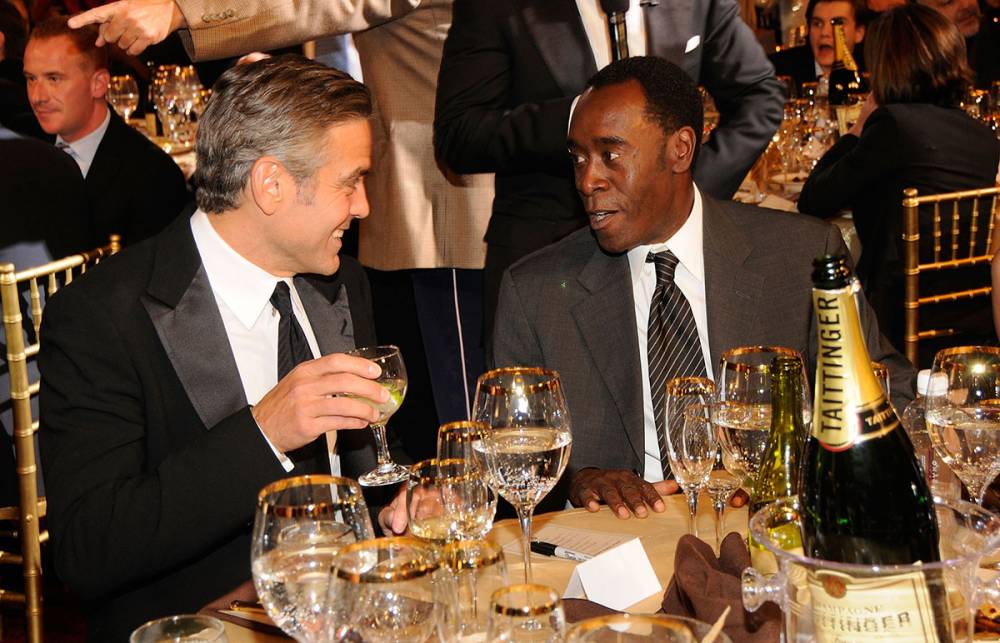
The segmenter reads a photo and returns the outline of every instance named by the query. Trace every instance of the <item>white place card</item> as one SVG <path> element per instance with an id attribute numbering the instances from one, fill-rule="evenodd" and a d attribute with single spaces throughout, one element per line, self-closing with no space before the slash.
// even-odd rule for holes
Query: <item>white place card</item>
<path id="1" fill-rule="evenodd" d="M 634 538 L 579 564 L 575 568 L 563 596 L 565 598 L 584 598 L 615 610 L 623 610 L 662 590 L 662 588 L 639 538 Z"/>

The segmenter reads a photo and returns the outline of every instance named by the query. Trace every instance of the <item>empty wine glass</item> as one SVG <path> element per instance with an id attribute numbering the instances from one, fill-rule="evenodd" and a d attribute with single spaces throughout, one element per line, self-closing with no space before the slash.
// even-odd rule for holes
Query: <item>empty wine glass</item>
<path id="1" fill-rule="evenodd" d="M 483 439 L 473 446 L 484 462 L 488 484 L 516 508 L 521 528 L 525 581 L 531 581 L 530 538 L 532 514 L 535 506 L 554 486 L 564 471 L 569 460 L 572 440 L 569 414 L 558 373 L 549 369 L 516 367 L 489 371 L 478 378 L 473 418 L 488 426 Z"/>
<path id="2" fill-rule="evenodd" d="M 359 487 L 353 480 L 325 475 L 314 475 L 284 479 L 264 487 L 259 494 L 254 526 L 251 556 L 253 581 L 258 595 L 270 618 L 286 633 L 301 642 L 318 643 L 325 640 L 327 598 L 331 565 L 335 556 L 342 547 L 353 542 L 373 538 L 373 532 L 367 507 Z"/>
<path id="3" fill-rule="evenodd" d="M 689 532 L 697 536 L 697 512 L 698 496 L 707 483 L 715 461 L 718 448 L 711 422 L 710 407 L 715 383 L 705 378 L 685 377 L 672 379 L 667 382 L 664 404 L 667 455 L 672 473 L 686 496 L 689 510 Z"/>
<path id="4" fill-rule="evenodd" d="M 706 489 L 713 506 L 716 543 L 716 549 L 720 550 L 722 538 L 725 530 L 725 510 L 731 498 L 739 487 L 739 483 L 732 474 L 724 470 L 718 470 L 712 472 L 707 484 Z"/>
<path id="5" fill-rule="evenodd" d="M 488 608 L 491 597 L 495 591 L 509 584 L 503 552 L 496 544 L 486 540 L 467 540 L 450 543 L 444 547 L 442 556 L 456 583 L 458 594 L 458 619 L 455 633 L 458 639 L 464 641 L 480 640 L 485 636 L 488 626 Z"/>
<path id="6" fill-rule="evenodd" d="M 723 355 L 717 372 L 715 402 L 712 409 L 712 418 L 722 450 L 724 467 L 739 480 L 741 486 L 752 495 L 753 483 L 762 460 L 770 429 L 771 391 L 771 363 L 778 354 L 801 357 L 797 351 L 783 347 L 748 346 L 728 350 Z M 812 421 L 811 404 L 807 390 L 803 387 L 802 409 L 804 425 L 808 431 Z M 808 381 L 805 377 L 803 368 L 803 382 Z"/>
<path id="7" fill-rule="evenodd" d="M 401 405 L 405 396 L 408 382 L 406 370 L 400 351 L 396 346 L 386 345 L 354 349 L 347 354 L 371 360 L 380 366 L 381 372 L 376 381 L 389 392 L 389 401 L 379 404 L 365 398 L 357 398 L 373 406 L 380 414 L 378 419 L 370 424 L 375 437 L 378 463 L 375 469 L 364 474 L 357 479 L 362 486 L 382 486 L 395 484 L 409 479 L 409 469 L 394 462 L 389 451 L 386 434 L 385 424 Z"/>
<path id="8" fill-rule="evenodd" d="M 987 346 L 970 346 L 942 350 L 935 355 L 926 405 L 926 425 L 935 449 L 980 505 L 990 483 L 1000 471 L 1000 348 Z"/>
<path id="9" fill-rule="evenodd" d="M 492 595 L 487 638 L 491 642 L 560 643 L 564 642 L 566 624 L 565 613 L 559 596 L 551 587 L 535 584 L 520 584 L 499 589 Z"/>
<path id="10" fill-rule="evenodd" d="M 107 100 L 122 119 L 128 123 L 131 114 L 138 108 L 139 96 L 138 86 L 134 78 L 131 75 L 111 76 L 107 93 Z"/>

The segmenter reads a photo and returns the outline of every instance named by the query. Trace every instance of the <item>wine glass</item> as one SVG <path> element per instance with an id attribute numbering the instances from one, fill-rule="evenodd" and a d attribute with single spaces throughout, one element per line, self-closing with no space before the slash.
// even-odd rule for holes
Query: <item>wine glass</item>
<path id="1" fill-rule="evenodd" d="M 739 481 L 729 472 L 722 470 L 713 471 L 706 485 L 706 489 L 713 506 L 716 542 L 716 549 L 720 551 L 722 538 L 725 528 L 725 510 L 734 493 L 739 487 Z"/>
<path id="2" fill-rule="evenodd" d="M 482 480 L 485 506 L 485 515 L 489 518 L 482 526 L 482 533 L 467 533 L 457 537 L 462 538 L 483 538 L 492 526 L 492 522 L 496 512 L 498 498 L 497 494 L 487 482 L 485 464 L 482 457 L 477 455 L 474 445 L 481 441 L 485 432 L 488 428 L 485 423 L 465 420 L 443 424 L 439 427 L 437 439 L 437 460 L 445 460 L 456 459 L 465 461 L 478 470 Z"/>
<path id="3" fill-rule="evenodd" d="M 487 486 L 481 470 L 464 459 L 429 459 L 412 466 L 410 479 L 407 484 L 406 499 L 410 531 L 414 537 L 440 545 L 459 539 L 475 539 L 484 537 L 492 526 L 493 512 L 487 500 Z"/>
<path id="4" fill-rule="evenodd" d="M 127 124 L 130 116 L 138 108 L 139 94 L 138 85 L 133 77 L 129 75 L 111 76 L 107 93 L 107 100 Z"/>
<path id="5" fill-rule="evenodd" d="M 159 643 L 166 641 L 173 643 L 227 643 L 227 639 L 224 624 L 217 619 L 209 616 L 197 614 L 186 614 L 166 617 L 147 622 L 132 632 L 129 639 L 129 643 Z"/>
<path id="6" fill-rule="evenodd" d="M 717 374 L 715 402 L 712 408 L 712 418 L 722 450 L 724 467 L 739 480 L 740 484 L 748 493 L 753 494 L 753 483 L 762 460 L 770 429 L 771 387 L 771 363 L 778 354 L 801 357 L 797 351 L 783 347 L 748 346 L 728 350 L 722 356 Z M 807 432 L 811 424 L 811 403 L 806 387 L 803 387 L 803 421 Z M 805 377 L 803 366 L 803 382 L 808 381 Z"/>
<path id="7" fill-rule="evenodd" d="M 935 449 L 980 505 L 990 483 L 1000 471 L 1000 348 L 987 346 L 969 346 L 946 349 L 938 352 L 934 360 L 926 403 L 926 425 Z"/>
<path id="8" fill-rule="evenodd" d="M 709 624 L 684 617 L 661 614 L 635 614 L 622 613 L 595 617 L 577 622 L 567 632 L 566 643 L 618 643 L 623 641 L 636 642 L 643 640 L 653 640 L 663 643 L 695 643 L 712 640 L 718 643 L 732 643 L 731 639 L 723 632 L 718 632 L 711 640 L 707 637 L 712 628 Z"/>
<path id="9" fill-rule="evenodd" d="M 572 440 L 569 414 L 558 373 L 548 369 L 516 367 L 492 370 L 479 377 L 473 414 L 475 420 L 485 423 L 488 428 L 483 437 L 474 447 L 484 462 L 488 484 L 516 508 L 521 528 L 525 580 L 531 582 L 530 539 L 532 514 L 535 506 L 554 486 L 564 471 L 569 460 Z"/>
<path id="10" fill-rule="evenodd" d="M 492 595 L 487 637 L 488 641 L 497 643 L 502 642 L 561 643 L 565 636 L 566 621 L 563 606 L 558 594 L 550 587 L 534 584 L 518 584 L 499 589 Z"/>
<path id="11" fill-rule="evenodd" d="M 389 345 L 354 349 L 349 354 L 370 360 L 381 366 L 381 372 L 376 381 L 389 392 L 389 400 L 383 404 L 378 404 L 364 398 L 358 398 L 372 405 L 380 414 L 379 418 L 370 424 L 375 436 L 378 463 L 375 469 L 364 474 L 357 479 L 362 486 L 382 486 L 395 484 L 409 479 L 409 469 L 393 461 L 388 448 L 385 425 L 389 419 L 401 405 L 406 393 L 408 380 L 404 363 L 399 348 Z"/>
<path id="12" fill-rule="evenodd" d="M 325 640 L 327 598 L 331 565 L 337 552 L 345 545 L 374 537 L 367 507 L 359 487 L 353 480 L 325 475 L 308 475 L 281 480 L 264 487 L 259 494 L 254 526 L 251 556 L 253 581 L 258 595 L 270 618 L 286 633 L 301 642 L 318 643 Z"/>
<path id="13" fill-rule="evenodd" d="M 458 594 L 458 621 L 455 633 L 457 640 L 467 641 L 481 639 L 485 636 L 488 626 L 488 611 L 479 607 L 490 605 L 490 599 L 495 591 L 509 584 L 503 552 L 495 543 L 485 540 L 467 540 L 450 543 L 444 547 L 442 557 L 456 582 Z"/>
<path id="14" fill-rule="evenodd" d="M 327 632 L 328 640 L 362 640 L 369 643 L 407 643 L 427 640 L 436 632 L 446 641 L 445 629 L 454 627 L 456 620 L 454 583 L 448 570 L 442 563 L 438 547 L 408 537 L 370 539 L 347 546 L 334 559 L 328 602 L 330 614 Z"/>
<path id="15" fill-rule="evenodd" d="M 696 520 L 698 496 L 707 483 L 715 461 L 718 448 L 711 422 L 710 407 L 715 384 L 707 378 L 684 377 L 671 379 L 667 382 L 664 403 L 666 449 L 671 471 L 686 496 L 689 510 L 689 533 L 698 535 Z"/>

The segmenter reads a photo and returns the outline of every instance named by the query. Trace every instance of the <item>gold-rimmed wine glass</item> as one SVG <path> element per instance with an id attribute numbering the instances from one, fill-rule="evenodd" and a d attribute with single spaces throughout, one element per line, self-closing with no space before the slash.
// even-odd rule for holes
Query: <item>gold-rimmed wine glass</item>
<path id="1" fill-rule="evenodd" d="M 558 594 L 548 586 L 536 584 L 519 584 L 502 588 L 494 592 L 491 601 L 487 637 L 488 641 L 498 643 L 502 642 L 563 643 L 565 635 L 566 619 L 562 602 Z"/>
<path id="2" fill-rule="evenodd" d="M 259 494 L 253 532 L 251 556 L 252 575 L 257 593 L 270 618 L 287 634 L 301 642 L 318 643 L 325 641 L 327 597 L 331 565 L 337 552 L 345 545 L 374 537 L 368 510 L 359 486 L 354 480 L 326 475 L 308 475 L 281 480 L 264 487 Z"/>
<path id="3" fill-rule="evenodd" d="M 572 441 L 569 414 L 558 373 L 548 368 L 514 367 L 489 371 L 478 378 L 473 416 L 475 420 L 486 424 L 488 428 L 482 440 L 474 446 L 485 466 L 487 483 L 516 508 L 521 528 L 525 581 L 531 581 L 530 538 L 532 514 L 537 503 L 553 488 L 565 469 L 569 460 Z"/>
<path id="4" fill-rule="evenodd" d="M 407 390 L 408 380 L 405 365 L 398 347 L 391 345 L 358 348 L 347 353 L 372 361 L 381 367 L 381 372 L 376 381 L 389 392 L 389 400 L 384 403 L 376 403 L 365 398 L 357 398 L 369 404 L 379 412 L 379 418 L 369 425 L 375 435 L 377 462 L 376 468 L 359 477 L 358 482 L 364 486 L 384 486 L 406 481 L 409 477 L 409 469 L 394 462 L 388 447 L 385 425 L 402 404 Z"/>
<path id="5" fill-rule="evenodd" d="M 581 621 L 571 626 L 567 634 L 566 643 L 609 643 L 636 642 L 643 640 L 657 641 L 663 643 L 697 643 L 710 640 L 707 637 L 712 628 L 709 624 L 693 619 L 677 616 L 661 614 L 633 614 L 623 613 L 595 617 Z M 723 632 L 717 632 L 712 640 L 718 643 L 732 643 L 731 639 Z"/>
<path id="6" fill-rule="evenodd" d="M 487 499 L 488 488 L 481 470 L 464 459 L 429 459 L 414 465 L 407 485 L 406 496 L 408 522 L 411 534 L 417 538 L 440 545 L 456 540 L 482 538 L 488 533 L 492 525 L 493 513 Z"/>
<path id="7" fill-rule="evenodd" d="M 492 526 L 492 521 L 496 511 L 498 499 L 496 491 L 487 483 L 485 463 L 481 454 L 477 455 L 475 445 L 481 441 L 488 427 L 485 423 L 467 420 L 446 423 L 439 427 L 437 439 L 437 460 L 461 459 L 468 462 L 480 471 L 485 488 L 485 501 L 489 518 L 488 524 L 484 524 L 485 531 L 478 535 L 470 534 L 464 535 L 459 538 L 483 538 Z"/>
<path id="8" fill-rule="evenodd" d="M 683 377 L 669 380 L 665 386 L 664 408 L 667 457 L 674 477 L 682 489 L 687 500 L 689 512 L 689 532 L 697 537 L 697 505 L 700 492 L 705 488 L 715 462 L 718 448 L 711 421 L 710 409 L 714 392 L 714 383 L 707 378 Z"/>
<path id="9" fill-rule="evenodd" d="M 443 548 L 442 556 L 456 583 L 458 595 L 458 619 L 454 634 L 462 641 L 480 640 L 485 637 L 488 626 L 488 609 L 491 597 L 496 590 L 510 585 L 502 550 L 495 543 L 485 540 L 464 540 L 450 543 Z"/>
<path id="10" fill-rule="evenodd" d="M 107 94 L 107 99 L 118 115 L 127 123 L 132 113 L 138 108 L 139 96 L 138 86 L 134 78 L 130 75 L 117 75 L 110 78 Z"/>

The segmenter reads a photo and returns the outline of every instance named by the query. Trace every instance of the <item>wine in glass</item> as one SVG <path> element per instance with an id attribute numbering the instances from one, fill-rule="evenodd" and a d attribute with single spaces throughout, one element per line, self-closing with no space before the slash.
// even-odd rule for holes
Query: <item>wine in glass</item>
<path id="1" fill-rule="evenodd" d="M 980 505 L 990 483 L 1000 471 L 1000 348 L 988 346 L 970 346 L 946 349 L 938 352 L 934 360 L 926 405 L 926 425 L 934 448 Z"/>
<path id="2" fill-rule="evenodd" d="M 107 100 L 122 119 L 127 123 L 131 114 L 137 109 L 139 100 L 139 93 L 138 86 L 134 78 L 131 75 L 111 76 L 107 93 Z"/>
<path id="3" fill-rule="evenodd" d="M 710 407 L 715 384 L 706 378 L 684 377 L 669 380 L 666 384 L 666 392 L 664 401 L 666 450 L 670 468 L 687 499 L 689 511 L 689 532 L 697 536 L 697 507 L 699 494 L 705 488 L 715 462 L 718 448 L 711 422 Z"/>
<path id="4" fill-rule="evenodd" d="M 380 366 L 381 372 L 376 381 L 389 392 L 389 400 L 384 403 L 377 403 L 366 398 L 357 398 L 369 404 L 379 412 L 379 418 L 370 424 L 375 436 L 378 463 L 375 469 L 364 474 L 357 479 L 362 486 L 383 486 L 399 483 L 409 478 L 409 469 L 394 462 L 390 454 L 387 441 L 385 424 L 401 405 L 407 390 L 407 378 L 406 369 L 400 351 L 396 346 L 386 345 L 371 347 L 359 348 L 349 352 L 349 354 L 373 361 Z"/>
<path id="5" fill-rule="evenodd" d="M 268 485 L 259 494 L 254 526 L 251 556 L 252 575 L 257 593 L 270 618 L 286 633 L 301 642 L 318 643 L 326 640 L 327 615 L 326 610 L 331 564 L 341 548 L 356 541 L 372 538 L 373 532 L 367 507 L 359 487 L 353 480 L 325 475 L 291 477 Z"/>
<path id="6" fill-rule="evenodd" d="M 569 415 L 558 373 L 548 369 L 516 367 L 498 369 L 485 373 L 478 379 L 473 419 L 486 424 L 488 428 L 483 437 L 474 447 L 484 463 L 488 484 L 516 508 L 521 527 L 525 580 L 531 582 L 530 539 L 532 514 L 535 506 L 554 486 L 561 476 L 569 460 L 572 440 Z"/>

